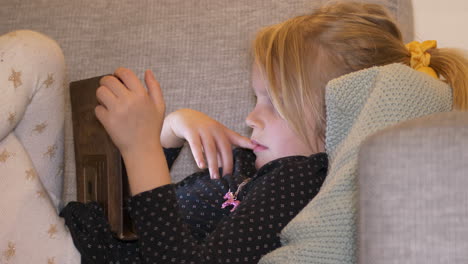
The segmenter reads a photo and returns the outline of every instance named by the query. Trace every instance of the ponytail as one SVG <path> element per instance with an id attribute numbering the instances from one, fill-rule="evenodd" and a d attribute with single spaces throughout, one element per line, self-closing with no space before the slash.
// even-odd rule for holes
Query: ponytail
<path id="1" fill-rule="evenodd" d="M 443 79 L 442 80 L 449 84 L 453 90 L 453 110 L 468 110 L 468 57 L 461 50 L 445 48 L 427 50 L 431 55 L 431 60 L 430 67 L 434 69 Z"/>

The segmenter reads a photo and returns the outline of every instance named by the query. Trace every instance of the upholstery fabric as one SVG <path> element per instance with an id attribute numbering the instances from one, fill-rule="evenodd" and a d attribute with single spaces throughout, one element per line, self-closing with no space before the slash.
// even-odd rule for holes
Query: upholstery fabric
<path id="1" fill-rule="evenodd" d="M 360 205 L 359 220 L 359 263 L 385 264 L 396 263 L 426 263 L 430 264 L 441 263 L 468 263 L 468 193 L 465 188 L 468 184 L 468 112 L 451 112 L 431 115 L 399 124 L 377 133 L 364 142 L 359 155 L 359 186 L 360 192 L 359 201 Z"/>
<path id="2" fill-rule="evenodd" d="M 31 29 L 44 33 L 57 41 L 63 49 L 68 67 L 70 81 L 111 73 L 119 66 L 131 67 L 141 77 L 146 68 L 153 69 L 163 88 L 168 113 L 183 107 L 193 108 L 211 115 L 232 129 L 244 135 L 250 134 L 243 119 L 254 106 L 254 97 L 249 84 L 251 60 L 250 46 L 256 32 L 263 26 L 279 22 L 290 17 L 308 12 L 326 0 L 258 0 L 254 1 L 244 0 L 225 2 L 214 0 L 197 1 L 193 0 L 123 0 L 119 1 L 99 0 L 66 1 L 56 0 L 40 1 L 34 0 L 3 0 L 0 12 L 0 34 L 23 28 Z M 75 180 L 75 167 L 69 96 L 68 92 L 66 96 L 65 143 L 65 185 L 64 200 L 68 201 L 76 199 Z M 382 3 L 390 9 L 401 26 L 406 43 L 413 40 L 413 25 L 411 0 L 370 0 L 368 1 Z M 186 147 L 171 172 L 173 178 L 176 182 L 197 169 Z"/>
<path id="3" fill-rule="evenodd" d="M 318 195 L 283 229 L 282 236 L 283 246 L 262 258 L 262 263 L 357 263 L 357 225 L 356 220 L 358 207 L 357 172 L 358 151 L 363 140 L 370 135 L 388 126 L 407 120 L 433 113 L 450 111 L 452 107 L 452 90 L 446 83 L 401 64 L 391 64 L 386 66 L 374 67 L 351 73 L 332 80 L 327 84 L 326 93 L 327 126 L 326 137 L 326 147 L 330 164 L 327 177 Z"/>

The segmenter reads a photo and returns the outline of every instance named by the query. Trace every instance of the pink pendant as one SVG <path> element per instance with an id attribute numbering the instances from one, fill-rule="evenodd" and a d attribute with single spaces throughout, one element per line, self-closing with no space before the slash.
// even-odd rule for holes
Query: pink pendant
<path id="1" fill-rule="evenodd" d="M 231 212 L 233 212 L 237 207 L 240 203 L 240 201 L 236 200 L 236 198 L 234 194 L 232 192 L 228 191 L 224 196 L 223 198 L 227 200 L 223 203 L 221 208 L 225 209 L 224 208 L 230 205 L 234 206 L 233 207 L 230 211 Z"/>

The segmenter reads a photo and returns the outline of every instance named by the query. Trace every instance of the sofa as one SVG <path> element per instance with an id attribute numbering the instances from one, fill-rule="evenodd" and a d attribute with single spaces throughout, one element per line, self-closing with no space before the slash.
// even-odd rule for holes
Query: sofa
<path id="1" fill-rule="evenodd" d="M 255 1 L 242 0 L 228 3 L 210 0 L 202 1 L 161 0 L 119 1 L 100 0 L 66 1 L 29 1 L 11 0 L 3 4 L 0 13 L 0 34 L 19 29 L 29 29 L 41 32 L 56 40 L 63 50 L 68 68 L 68 80 L 73 81 L 110 73 L 120 66 L 131 68 L 141 77 L 146 68 L 153 69 L 162 86 L 168 113 L 183 107 L 192 108 L 209 114 L 230 128 L 244 135 L 250 134 L 243 120 L 254 104 L 254 98 L 250 86 L 250 68 L 252 61 L 250 46 L 257 30 L 263 26 L 273 24 L 295 15 L 300 15 L 325 2 L 325 0 Z M 427 256 L 439 256 L 441 261 L 452 260 L 459 261 L 466 260 L 467 236 L 467 197 L 459 189 L 467 181 L 462 177 L 467 168 L 462 161 L 462 151 L 467 141 L 467 129 L 464 113 L 451 113 L 444 116 L 435 116 L 393 127 L 365 142 L 360 161 L 360 189 L 359 260 L 363 263 L 429 263 L 438 259 Z M 445 141 L 454 139 L 451 133 L 459 135 L 460 143 L 447 148 L 433 147 L 453 154 L 451 169 L 441 158 L 430 162 L 431 166 L 439 165 L 447 168 L 453 178 L 448 187 L 438 189 L 440 197 L 452 187 L 455 194 L 448 199 L 437 200 L 437 205 L 425 207 L 417 202 L 420 197 L 416 195 L 410 199 L 415 202 L 411 212 L 422 210 L 435 217 L 432 210 L 453 207 L 448 213 L 453 226 L 449 235 L 428 228 L 445 226 L 446 222 L 442 221 L 430 226 L 421 225 L 419 215 L 410 218 L 409 229 L 397 228 L 398 220 L 408 219 L 407 211 L 394 210 L 391 218 L 387 217 L 388 211 L 382 213 L 380 204 L 393 199 L 398 193 L 403 205 L 412 205 L 405 199 L 408 189 L 386 188 L 390 183 L 379 181 L 388 180 L 385 175 L 394 168 L 386 163 L 372 167 L 380 161 L 387 161 L 390 157 L 400 160 L 432 155 L 428 146 L 445 135 Z M 65 118 L 65 161 L 63 195 L 64 203 L 76 199 L 76 178 L 69 93 L 66 95 Z M 412 6 L 410 0 L 369 0 L 386 5 L 394 15 L 401 27 L 405 43 L 414 39 Z M 170 173 L 175 182 L 197 169 L 188 148 L 184 149 Z M 389 156 L 384 156 L 383 148 L 400 146 L 393 141 L 401 138 L 401 133 L 414 130 L 423 132 L 412 136 L 425 141 L 414 147 L 411 143 L 401 143 L 401 152 L 408 156 L 395 157 L 392 151 L 385 152 Z M 417 184 L 424 182 L 425 175 L 411 172 Z M 431 235 L 411 237 L 403 236 L 411 234 L 408 230 L 421 234 L 430 231 Z M 426 125 L 432 125 L 438 133 L 431 134 Z M 423 168 L 424 158 L 413 169 Z M 400 262 L 393 262 L 396 256 L 402 257 Z M 407 184 L 396 180 L 393 184 Z M 449 120 L 443 126 L 440 120 Z M 402 171 L 399 175 L 404 175 L 409 171 Z M 410 165 L 401 165 L 400 170 Z M 418 153 L 405 152 L 410 149 Z M 450 256 L 442 259 L 441 254 Z"/>
<path id="2" fill-rule="evenodd" d="M 358 236 L 359 242 L 359 263 L 468 263 L 468 193 L 464 190 L 468 180 L 468 114 L 464 112 L 445 112 L 431 115 L 411 120 L 389 127 L 370 136 L 362 145 L 359 155 L 359 189 L 360 187 Z"/>

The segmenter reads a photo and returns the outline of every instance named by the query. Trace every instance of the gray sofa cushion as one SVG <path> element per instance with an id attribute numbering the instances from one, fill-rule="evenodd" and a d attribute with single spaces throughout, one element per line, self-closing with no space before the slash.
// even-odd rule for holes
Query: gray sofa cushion
<path id="1" fill-rule="evenodd" d="M 249 81 L 251 61 L 250 48 L 251 42 L 260 27 L 279 22 L 290 17 L 308 12 L 326 0 L 258 0 L 254 1 L 244 0 L 225 2 L 214 0 L 195 1 L 189 0 L 123 0 L 119 1 L 93 0 L 68 1 L 56 0 L 40 1 L 34 0 L 12 0 L 4 2 L 0 11 L 0 35 L 12 30 L 25 28 L 39 31 L 55 39 L 62 46 L 68 66 L 69 80 L 73 81 L 113 72 L 119 65 L 133 69 L 141 77 L 146 68 L 153 69 L 162 86 L 167 106 L 168 112 L 184 107 L 193 108 L 211 115 L 232 129 L 247 136 L 250 132 L 244 123 L 244 118 L 253 107 L 254 100 Z M 67 93 L 65 130 L 65 202 L 76 198 L 75 184 L 75 168 L 69 99 Z M 410 0 L 374 0 L 369 2 L 383 2 L 395 15 L 401 26 L 407 42 L 412 40 L 413 32 L 412 8 Z M 176 182 L 197 169 L 186 147 L 170 173 Z"/>
<path id="2" fill-rule="evenodd" d="M 468 194 L 466 190 L 468 183 L 468 112 L 451 112 L 432 115 L 402 123 L 379 132 L 367 140 L 362 146 L 359 157 L 360 212 L 359 217 L 359 262 L 376 264 L 403 263 L 468 263 Z"/>

